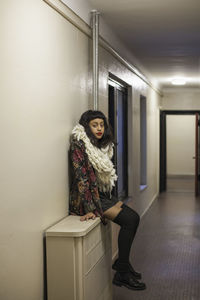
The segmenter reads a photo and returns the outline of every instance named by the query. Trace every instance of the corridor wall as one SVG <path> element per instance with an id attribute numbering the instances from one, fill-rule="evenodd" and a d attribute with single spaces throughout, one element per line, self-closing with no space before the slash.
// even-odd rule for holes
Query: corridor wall
<path id="1" fill-rule="evenodd" d="M 1 46 L 0 61 L 1 65 L 0 112 L 0 119 L 1 153 L 0 157 L 1 173 L 0 189 L 1 193 L 0 202 L 0 255 L 1 259 L 0 278 L 0 299 L 7 300 L 44 300 L 44 274 L 43 231 L 68 214 L 68 158 L 69 138 L 72 128 L 77 122 L 82 112 L 92 107 L 91 44 L 91 39 L 75 26 L 41 0 L 18 1 L 2 0 L 0 4 L 1 34 Z M 108 76 L 110 72 L 128 84 L 129 91 L 129 187 L 130 205 L 136 209 L 141 216 L 146 211 L 158 193 L 159 147 L 159 112 L 160 98 L 159 94 L 140 79 L 108 51 L 100 47 L 100 109 L 107 114 L 108 106 Z M 140 168 L 139 118 L 140 98 L 141 94 L 147 97 L 147 188 L 141 193 L 139 188 Z M 113 256 L 116 251 L 116 229 L 113 233 Z"/>
<path id="2" fill-rule="evenodd" d="M 189 88 L 179 87 L 175 88 L 167 88 L 163 90 L 163 97 L 161 102 L 161 106 L 162 110 L 200 110 L 200 104 L 199 100 L 200 96 L 200 89 L 198 88 Z"/>

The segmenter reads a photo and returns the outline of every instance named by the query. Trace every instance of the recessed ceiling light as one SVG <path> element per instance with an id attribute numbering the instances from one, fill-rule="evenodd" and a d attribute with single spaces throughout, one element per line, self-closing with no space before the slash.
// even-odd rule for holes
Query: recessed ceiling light
<path id="1" fill-rule="evenodd" d="M 171 80 L 171 83 L 174 85 L 185 85 L 186 84 L 186 80 L 183 78 L 175 78 Z"/>

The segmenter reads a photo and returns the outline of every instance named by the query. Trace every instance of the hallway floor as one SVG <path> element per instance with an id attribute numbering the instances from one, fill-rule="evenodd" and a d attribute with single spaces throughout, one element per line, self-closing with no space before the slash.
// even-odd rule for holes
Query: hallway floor
<path id="1" fill-rule="evenodd" d="M 170 188 L 167 192 L 160 194 L 159 198 L 155 201 L 147 213 L 142 219 L 132 248 L 131 261 L 135 269 L 143 273 L 143 280 L 147 286 L 146 291 L 135 291 L 129 290 L 124 287 L 117 287 L 113 285 L 113 300 L 200 300 L 200 198 L 195 198 L 193 189 L 185 191 L 186 183 L 172 181 L 170 184 L 174 189 Z M 187 187 L 191 184 L 188 181 Z"/>

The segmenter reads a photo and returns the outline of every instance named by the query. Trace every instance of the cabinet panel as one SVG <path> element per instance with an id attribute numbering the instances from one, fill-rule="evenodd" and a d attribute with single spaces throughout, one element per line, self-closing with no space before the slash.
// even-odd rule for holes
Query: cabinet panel
<path id="1" fill-rule="evenodd" d="M 110 225 L 106 226 L 106 227 L 102 225 L 98 227 L 98 231 L 97 228 L 93 229 L 87 236 L 85 240 L 86 255 L 85 258 L 85 274 L 87 274 L 97 263 L 105 254 L 111 247 L 111 232 Z"/>
<path id="2" fill-rule="evenodd" d="M 74 243 L 74 239 L 72 238 L 48 237 L 46 243 L 47 241 L 47 270 L 48 292 L 48 300 L 57 300 L 76 299 L 75 297 L 76 289 L 74 288 L 75 282 L 74 283 L 75 271 L 74 264 L 75 258 Z"/>
<path id="3" fill-rule="evenodd" d="M 107 290 L 106 293 L 107 295 L 111 295 L 111 248 L 98 262 L 95 266 L 85 277 L 85 300 L 98 299 L 100 299 L 105 296 L 105 290 Z M 108 292 L 108 288 L 109 286 L 109 290 Z"/>
<path id="4" fill-rule="evenodd" d="M 84 231 L 82 227 L 82 223 L 79 217 L 69 216 L 46 231 L 47 257 L 47 274 L 48 300 L 112 300 L 111 263 L 111 236 L 110 223 L 106 226 L 102 225 L 97 218 L 84 223 Z"/>
<path id="5" fill-rule="evenodd" d="M 87 256 L 89 252 L 96 247 L 97 244 L 104 238 L 105 234 L 105 230 L 102 230 L 102 226 L 100 225 L 93 229 L 85 238 L 85 248 L 86 254 Z"/>

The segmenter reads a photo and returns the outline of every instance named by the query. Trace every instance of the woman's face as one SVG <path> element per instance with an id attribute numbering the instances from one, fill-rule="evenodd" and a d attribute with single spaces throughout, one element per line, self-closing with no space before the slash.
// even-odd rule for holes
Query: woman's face
<path id="1" fill-rule="evenodd" d="M 97 119 L 94 119 L 89 122 L 89 126 L 91 130 L 91 131 L 97 139 L 101 139 L 103 136 L 105 128 L 104 127 L 104 120 L 99 118 L 95 118 Z"/>

